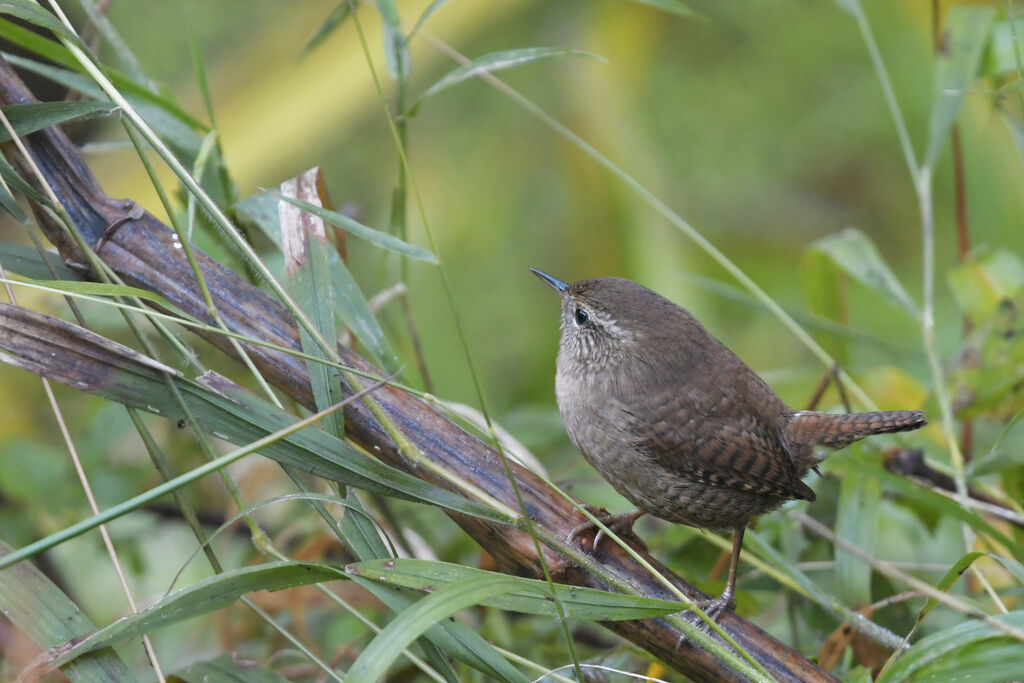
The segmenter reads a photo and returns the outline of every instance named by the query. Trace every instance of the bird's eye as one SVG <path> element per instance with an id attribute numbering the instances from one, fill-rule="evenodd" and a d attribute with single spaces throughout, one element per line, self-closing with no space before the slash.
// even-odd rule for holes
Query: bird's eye
<path id="1" fill-rule="evenodd" d="M 577 308 L 575 311 L 575 321 L 577 325 L 582 325 L 589 321 L 590 317 L 588 313 L 582 308 Z"/>

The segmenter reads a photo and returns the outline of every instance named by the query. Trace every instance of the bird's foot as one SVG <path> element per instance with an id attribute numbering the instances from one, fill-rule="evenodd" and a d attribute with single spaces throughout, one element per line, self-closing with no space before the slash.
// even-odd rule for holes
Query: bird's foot
<path id="1" fill-rule="evenodd" d="M 717 598 L 710 598 L 694 601 L 695 606 L 702 610 L 716 624 L 722 614 L 733 611 L 736 603 L 732 595 L 727 592 Z M 690 612 L 685 618 L 695 627 L 706 634 L 710 635 L 712 630 L 710 624 L 695 613 Z M 684 633 L 679 638 L 676 644 L 675 650 L 677 653 L 682 643 L 687 639 Z"/>
<path id="2" fill-rule="evenodd" d="M 601 508 L 597 508 L 588 504 L 583 504 L 584 508 L 594 516 L 611 531 L 617 535 L 631 533 L 633 525 L 637 519 L 646 512 L 638 510 L 620 514 L 612 514 Z M 593 521 L 587 519 L 571 530 L 566 539 L 566 543 L 571 543 L 580 534 L 597 527 Z M 606 533 L 599 527 L 594 538 L 592 549 L 596 551 L 601 540 Z"/>

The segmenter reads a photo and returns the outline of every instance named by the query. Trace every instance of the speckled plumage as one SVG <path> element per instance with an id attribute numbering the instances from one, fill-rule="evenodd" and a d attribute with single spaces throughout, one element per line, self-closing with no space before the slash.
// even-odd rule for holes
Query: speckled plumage
<path id="1" fill-rule="evenodd" d="M 899 411 L 842 415 L 790 409 L 754 371 L 706 330 L 688 311 L 639 284 L 620 278 L 599 278 L 568 284 L 534 271 L 562 295 L 561 338 L 557 364 L 556 391 L 559 408 L 570 438 L 586 459 L 614 488 L 644 512 L 674 522 L 715 530 L 733 529 L 741 533 L 752 518 L 792 499 L 814 500 L 814 492 L 801 480 L 819 460 L 814 445 L 840 447 L 870 434 L 916 429 L 926 422 L 921 411 Z M 731 583 L 724 598 L 731 603 Z"/>

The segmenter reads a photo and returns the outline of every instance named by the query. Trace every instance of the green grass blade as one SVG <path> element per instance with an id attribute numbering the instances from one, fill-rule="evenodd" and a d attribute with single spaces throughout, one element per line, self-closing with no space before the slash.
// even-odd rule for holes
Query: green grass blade
<path id="1" fill-rule="evenodd" d="M 423 11 L 411 30 L 406 41 L 410 41 L 412 38 L 432 15 L 443 6 L 447 4 L 448 0 L 433 0 L 429 6 Z"/>
<path id="2" fill-rule="evenodd" d="M 306 314 L 330 349 L 337 349 L 338 339 L 334 316 L 333 295 L 328 257 L 329 246 L 324 222 L 313 214 L 304 212 L 290 203 L 279 202 L 280 227 L 288 289 L 295 301 Z M 322 410 L 343 401 L 340 369 L 314 360 L 305 360 L 317 409 Z M 320 170 L 313 169 L 281 184 L 283 196 L 318 204 L 317 179 Z M 304 352 L 322 360 L 332 361 L 306 331 L 300 328 L 300 342 Z M 342 414 L 334 413 L 323 422 L 327 432 L 340 438 L 344 437 L 344 418 Z"/>
<path id="3" fill-rule="evenodd" d="M 395 0 L 374 0 L 379 12 L 383 23 L 383 45 L 388 71 L 393 80 L 398 81 L 406 79 L 411 68 L 411 61 L 407 43 L 402 33 L 401 20 Z"/>
<path id="4" fill-rule="evenodd" d="M 176 307 L 163 297 L 150 291 L 130 286 L 80 280 L 33 280 L 30 284 L 42 288 L 46 288 L 60 292 L 93 296 L 120 297 L 135 297 L 153 302 L 170 311 L 177 311 Z M 39 267 L 44 267 L 41 261 Z"/>
<path id="5" fill-rule="evenodd" d="M 497 651 L 493 646 L 465 624 L 456 620 L 439 623 L 425 632 L 424 637 L 445 652 L 481 672 L 490 678 L 518 683 L 527 683 L 528 679 L 524 676 L 502 656 Z M 375 596 L 397 614 L 403 612 L 416 602 L 410 594 L 392 586 L 350 574 L 350 578 Z"/>
<path id="6" fill-rule="evenodd" d="M 56 35 L 81 45 L 79 37 L 69 30 L 50 12 L 44 9 L 38 4 L 29 0 L 6 0 L 0 3 L 0 14 L 12 16 L 45 29 Z"/>
<path id="7" fill-rule="evenodd" d="M 330 249 L 328 255 L 331 273 L 331 284 L 335 305 L 335 312 L 343 323 L 366 348 L 366 354 L 380 367 L 390 374 L 399 373 L 401 366 L 400 360 L 393 350 L 380 324 L 370 309 L 367 300 L 358 284 L 336 250 Z M 259 193 L 234 204 L 235 212 L 261 231 L 280 249 L 281 247 L 278 208 L 279 200 L 265 193 Z"/>
<path id="8" fill-rule="evenodd" d="M 1015 667 L 1010 678 L 988 679 L 983 680 L 1009 680 L 1020 679 L 1021 663 L 1024 659 L 1024 643 L 1012 640 L 1002 632 L 984 623 L 973 620 L 961 623 L 923 638 L 903 654 L 901 658 L 878 677 L 875 683 L 887 683 L 891 681 L 934 680 L 933 671 L 929 671 L 929 675 L 919 675 L 919 671 L 934 665 L 941 672 L 943 680 L 959 680 L 951 677 L 950 672 L 954 668 L 958 657 L 977 651 L 978 645 L 987 650 L 993 645 L 1010 646 L 1015 656 L 1000 655 L 1001 659 L 991 661 L 997 665 L 1003 662 L 1013 662 Z M 1018 628 L 1024 627 L 1024 610 L 995 616 L 994 619 Z"/>
<path id="9" fill-rule="evenodd" d="M 377 560 L 347 565 L 344 571 L 368 579 L 423 591 L 433 592 L 443 587 L 461 585 L 484 578 L 505 575 L 456 564 L 418 559 L 401 558 L 390 560 Z M 567 618 L 594 621 L 610 621 L 649 618 L 671 614 L 687 609 L 682 603 L 639 596 L 627 595 L 583 587 L 554 584 L 555 595 L 562 602 Z M 546 581 L 519 577 L 511 577 L 516 587 L 483 599 L 480 604 L 510 611 L 549 617 L 558 616 L 549 585 Z"/>
<path id="10" fill-rule="evenodd" d="M 303 48 L 300 54 L 300 58 L 305 57 L 316 48 L 332 33 L 346 21 L 351 15 L 353 5 L 358 5 L 358 3 L 341 0 L 338 4 L 321 24 L 313 35 Z"/>
<path id="11" fill-rule="evenodd" d="M 427 249 L 407 243 L 389 233 L 377 230 L 364 225 L 340 213 L 328 210 L 310 203 L 292 198 L 286 197 L 277 192 L 270 190 L 265 190 L 270 194 L 319 217 L 328 223 L 344 230 L 379 247 L 416 259 L 435 264 L 439 263 L 437 257 Z"/>
<path id="12" fill-rule="evenodd" d="M 117 110 L 117 106 L 107 102 L 79 101 L 81 102 L 44 102 L 16 105 L 5 105 L 3 111 L 19 136 L 24 136 L 51 126 L 58 125 L 75 120 L 109 116 Z M 5 130 L 0 129 L 0 141 L 9 141 L 10 137 Z"/>
<path id="13" fill-rule="evenodd" d="M 588 57 L 604 61 L 602 57 L 590 52 L 579 50 L 545 47 L 531 47 L 490 53 L 452 70 L 431 86 L 418 97 L 410 109 L 414 110 L 424 100 L 460 83 L 483 74 L 512 68 L 549 58 L 569 56 L 579 56 Z"/>
<path id="14" fill-rule="evenodd" d="M 94 631 L 96 627 L 68 597 L 40 571 L 30 564 L 25 563 L 0 571 L 0 609 L 6 618 L 42 648 L 52 647 Z M 111 683 L 137 680 L 113 650 L 105 649 L 67 665 L 62 671 L 74 682 Z M 0 541 L 0 554 L 7 554 L 11 549 Z"/>
<path id="15" fill-rule="evenodd" d="M 117 644 L 149 632 L 157 628 L 222 609 L 232 604 L 244 594 L 259 590 L 274 591 L 346 578 L 339 569 L 323 564 L 301 562 L 279 561 L 223 572 L 175 592 L 133 615 L 120 619 L 80 640 L 70 647 L 53 652 L 47 659 L 49 666 L 61 666 L 86 653 Z"/>
<path id="16" fill-rule="evenodd" d="M 0 303 L 0 360 L 70 386 L 174 420 L 182 417 L 176 401 L 167 391 L 161 372 L 177 372 L 114 342 L 59 319 Z M 486 506 L 391 467 L 319 429 L 307 428 L 266 445 L 260 452 L 278 462 L 327 479 L 392 496 L 428 503 L 502 523 L 508 519 Z M 248 444 L 294 425 L 298 419 L 264 400 L 207 375 L 204 382 L 218 386 L 216 391 L 177 376 L 173 379 L 204 430 L 236 444 Z"/>
<path id="17" fill-rule="evenodd" d="M 519 583 L 513 578 L 501 575 L 477 577 L 457 584 L 448 585 L 418 601 L 400 614 L 378 634 L 363 651 L 350 669 L 346 678 L 347 683 L 373 683 L 386 673 L 389 667 L 406 647 L 434 625 L 461 609 L 478 604 L 493 596 L 516 589 Z"/>
<path id="18" fill-rule="evenodd" d="M 257 665 L 251 661 L 239 661 L 234 654 L 223 654 L 215 658 L 193 663 L 184 668 L 173 672 L 174 678 L 183 683 L 288 683 L 288 680 L 274 671 Z"/>

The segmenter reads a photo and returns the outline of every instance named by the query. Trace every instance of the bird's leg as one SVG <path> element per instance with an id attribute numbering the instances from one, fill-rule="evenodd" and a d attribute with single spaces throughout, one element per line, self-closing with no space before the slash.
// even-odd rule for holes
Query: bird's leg
<path id="1" fill-rule="evenodd" d="M 732 611 L 735 607 L 735 585 L 739 559 L 745 527 L 740 527 L 734 531 L 733 540 L 733 547 L 730 562 L 729 573 L 726 588 L 718 598 L 713 598 L 698 600 L 694 603 L 712 620 L 717 622 L 722 613 Z M 694 619 L 687 619 L 698 628 L 705 632 L 710 630 L 708 624 L 702 619 L 694 615 Z M 678 653 L 679 648 L 686 638 L 685 634 L 679 637 L 675 649 Z"/>
<path id="2" fill-rule="evenodd" d="M 596 510 L 592 506 L 584 504 L 585 508 L 595 516 L 612 531 L 618 535 L 630 532 L 635 521 L 646 513 L 638 509 L 630 512 L 614 515 L 602 510 Z M 571 543 L 578 535 L 596 526 L 591 520 L 587 519 L 571 530 L 566 539 L 566 543 Z M 604 536 L 604 531 L 599 528 L 593 542 L 593 550 L 597 550 L 599 542 Z"/>
<path id="3" fill-rule="evenodd" d="M 698 606 L 715 621 L 721 613 L 733 610 L 735 606 L 735 587 L 738 565 L 745 527 L 741 527 L 735 530 L 733 537 L 733 544 L 727 583 L 725 590 L 718 598 L 698 601 Z"/>

